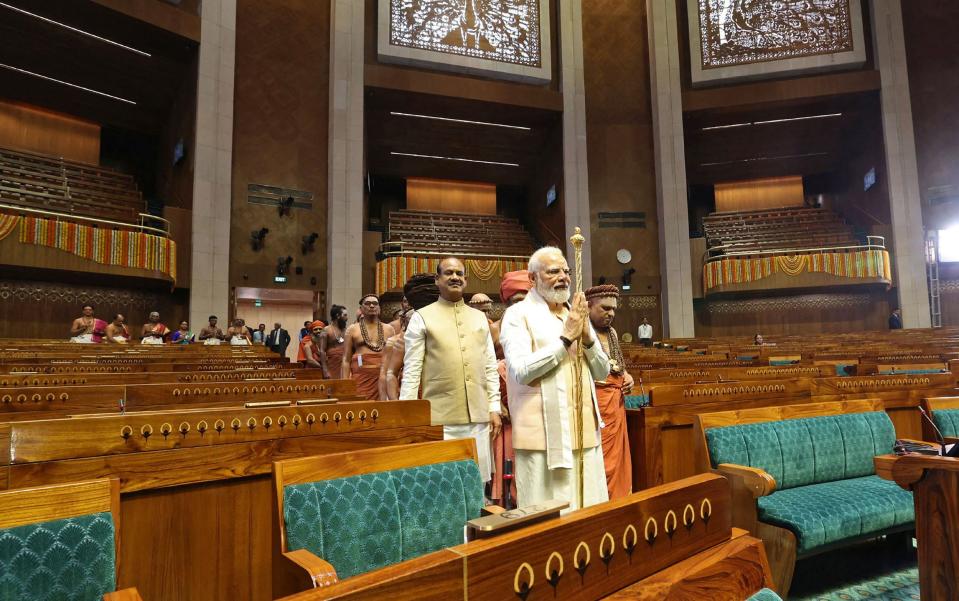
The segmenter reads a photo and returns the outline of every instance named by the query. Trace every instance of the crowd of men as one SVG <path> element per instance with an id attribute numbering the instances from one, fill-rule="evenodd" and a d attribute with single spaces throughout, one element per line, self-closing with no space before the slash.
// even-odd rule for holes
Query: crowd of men
<path id="1" fill-rule="evenodd" d="M 467 279 L 463 261 L 453 257 L 441 260 L 435 274 L 415 274 L 405 285 L 402 306 L 389 324 L 381 319 L 380 299 L 372 293 L 360 297 L 355 321 L 350 323 L 350 311 L 342 305 L 332 305 L 329 325 L 320 320 L 305 323 L 299 337 L 298 359 L 308 368 L 321 369 L 325 378 L 352 378 L 360 394 L 371 400 L 430 399 L 431 422 L 442 427 L 444 438 L 472 438 L 476 441 L 481 475 L 489 484 L 489 497 L 507 505 L 532 504 L 552 499 L 569 500 L 570 510 L 630 494 L 631 470 L 625 419 L 625 397 L 633 388 L 612 323 L 618 306 L 619 288 L 607 283 L 573 295 L 568 262 L 557 247 L 543 247 L 531 256 L 527 270 L 507 273 L 501 282 L 500 297 L 507 307 L 499 321 L 491 320 L 492 300 L 482 293 L 466 299 Z M 284 355 L 292 337 L 278 322 L 268 333 L 262 323 L 255 331 L 237 318 L 224 333 L 213 315 L 196 336 L 184 320 L 174 332 L 161 323 L 155 311 L 138 332 L 141 344 L 263 344 Z M 75 342 L 127 343 L 132 338 L 121 314 L 107 324 L 95 318 L 93 307 L 87 304 L 70 329 Z M 644 345 L 653 335 L 646 320 L 637 334 Z"/>
<path id="2" fill-rule="evenodd" d="M 290 341 L 289 333 L 278 323 L 274 323 L 274 329 L 267 333 L 265 324 L 259 324 L 255 330 L 247 326 L 244 319 L 240 318 L 235 319 L 225 332 L 218 326 L 218 318 L 214 314 L 209 317 L 208 325 L 202 328 L 198 334 L 192 331 L 187 320 L 179 322 L 177 329 L 173 331 L 160 321 L 160 313 L 155 311 L 150 313 L 147 322 L 143 324 L 138 333 L 132 331 L 125 321 L 125 315 L 118 313 L 114 314 L 109 323 L 95 316 L 95 309 L 93 305 L 87 304 L 82 307 L 81 316 L 74 320 L 70 329 L 70 341 L 76 343 L 93 343 L 126 344 L 138 339 L 141 344 L 191 344 L 198 343 L 208 345 L 230 344 L 235 345 L 262 345 L 270 347 L 275 353 L 285 354 Z"/>
<path id="3" fill-rule="evenodd" d="M 463 261 L 452 257 L 441 260 L 435 274 L 416 274 L 405 284 L 403 304 L 391 323 L 381 319 L 380 299 L 371 293 L 359 299 L 356 323 L 349 324 L 349 310 L 341 305 L 332 306 L 329 326 L 317 321 L 307 325 L 308 334 L 300 343 L 304 364 L 321 369 L 326 377 L 353 378 L 360 393 L 371 399 L 430 399 L 432 423 L 443 427 L 444 438 L 472 438 L 476 441 L 481 475 L 490 483 L 490 497 L 506 504 L 530 504 L 551 499 L 569 500 L 571 509 L 630 494 L 631 470 L 625 421 L 625 399 L 634 382 L 626 370 L 613 322 L 620 292 L 614 285 L 601 285 L 573 295 L 568 264 L 559 248 L 544 247 L 532 255 L 528 270 L 507 273 L 501 282 L 500 297 L 507 308 L 499 321 L 491 320 L 492 300 L 484 294 L 474 294 L 466 301 L 467 279 Z M 651 327 L 639 330 L 651 338 Z"/>

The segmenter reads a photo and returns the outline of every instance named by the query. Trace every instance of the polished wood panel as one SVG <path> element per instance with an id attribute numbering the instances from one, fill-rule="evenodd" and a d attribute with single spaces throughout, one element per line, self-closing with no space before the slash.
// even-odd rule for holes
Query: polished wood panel
<path id="1" fill-rule="evenodd" d="M 14 528 L 21 525 L 67 518 L 86 514 L 115 511 L 119 503 L 119 491 L 116 480 L 102 479 L 2 492 L 0 496 L 4 510 L 0 518 L 0 529 Z"/>
<path id="2" fill-rule="evenodd" d="M 742 599 L 772 584 L 772 576 L 762 542 L 750 536 L 745 536 L 745 531 L 734 529 L 733 540 L 707 550 L 680 562 L 661 572 L 640 581 L 605 598 L 610 601 L 650 601 L 668 599 Z"/>
<path id="3" fill-rule="evenodd" d="M 893 456 L 887 455 L 875 458 L 877 474 L 884 478 L 894 481 L 914 494 L 920 587 L 920 596 L 925 601 L 949 601 L 959 598 L 959 555 L 956 551 L 959 546 L 959 461 L 955 458 L 918 455 Z"/>
<path id="4" fill-rule="evenodd" d="M 407 178 L 406 183 L 407 210 L 453 212 L 496 215 L 496 186 L 491 184 L 422 178 Z"/>
<path id="5" fill-rule="evenodd" d="M 38 153 L 94 165 L 98 165 L 100 156 L 100 124 L 21 103 L 0 100 L 0 147 L 4 147 Z"/>
<path id="6" fill-rule="evenodd" d="M 751 210 L 792 206 L 802 207 L 804 203 L 803 181 L 801 176 L 787 176 L 776 178 L 766 178 L 753 180 L 719 183 L 715 184 L 716 211 L 722 212 L 731 211 L 747 211 Z"/>

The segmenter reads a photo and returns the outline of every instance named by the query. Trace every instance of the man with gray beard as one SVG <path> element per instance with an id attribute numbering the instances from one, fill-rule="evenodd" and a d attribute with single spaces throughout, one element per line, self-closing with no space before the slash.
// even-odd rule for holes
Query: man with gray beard
<path id="1" fill-rule="evenodd" d="M 505 356 L 513 441 L 516 456 L 515 477 L 518 497 L 525 506 L 552 499 L 569 500 L 571 510 L 579 508 L 579 460 L 583 462 L 583 507 L 606 501 L 608 496 L 599 430 L 602 425 L 596 400 L 594 381 L 605 379 L 609 371 L 609 362 L 590 323 L 586 299 L 581 292 L 570 300 L 570 272 L 566 259 L 557 247 L 543 247 L 530 257 L 528 270 L 532 288 L 525 299 L 508 308 L 503 317 L 500 336 Z M 583 345 L 583 361 L 579 374 L 574 371 L 574 359 L 579 344 Z M 581 402 L 574 398 L 574 378 L 580 378 Z M 582 424 L 582 440 L 574 427 L 578 419 Z M 583 409 L 576 415 L 577 403 Z"/>

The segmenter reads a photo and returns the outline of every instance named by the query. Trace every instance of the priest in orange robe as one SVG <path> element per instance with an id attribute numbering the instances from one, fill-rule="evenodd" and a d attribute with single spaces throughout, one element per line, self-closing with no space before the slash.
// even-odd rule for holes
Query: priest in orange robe
<path id="1" fill-rule="evenodd" d="M 612 326 L 618 304 L 619 290 L 615 285 L 606 284 L 593 287 L 585 291 L 589 309 L 590 319 L 605 353 L 609 359 L 610 371 L 605 380 L 596 382 L 596 395 L 602 421 L 606 424 L 601 431 L 607 486 L 610 500 L 627 496 L 632 492 L 632 469 L 625 413 L 625 397 L 632 389 L 633 379 L 626 370 L 616 331 Z"/>

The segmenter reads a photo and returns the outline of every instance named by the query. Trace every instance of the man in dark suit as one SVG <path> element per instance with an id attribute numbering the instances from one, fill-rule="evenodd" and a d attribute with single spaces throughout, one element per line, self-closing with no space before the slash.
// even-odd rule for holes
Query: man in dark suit
<path id="1" fill-rule="evenodd" d="M 289 333 L 284 329 L 282 329 L 281 324 L 277 322 L 274 325 L 274 329 L 269 334 L 266 339 L 266 344 L 273 352 L 277 353 L 281 356 L 285 356 L 288 347 L 291 341 Z"/>

